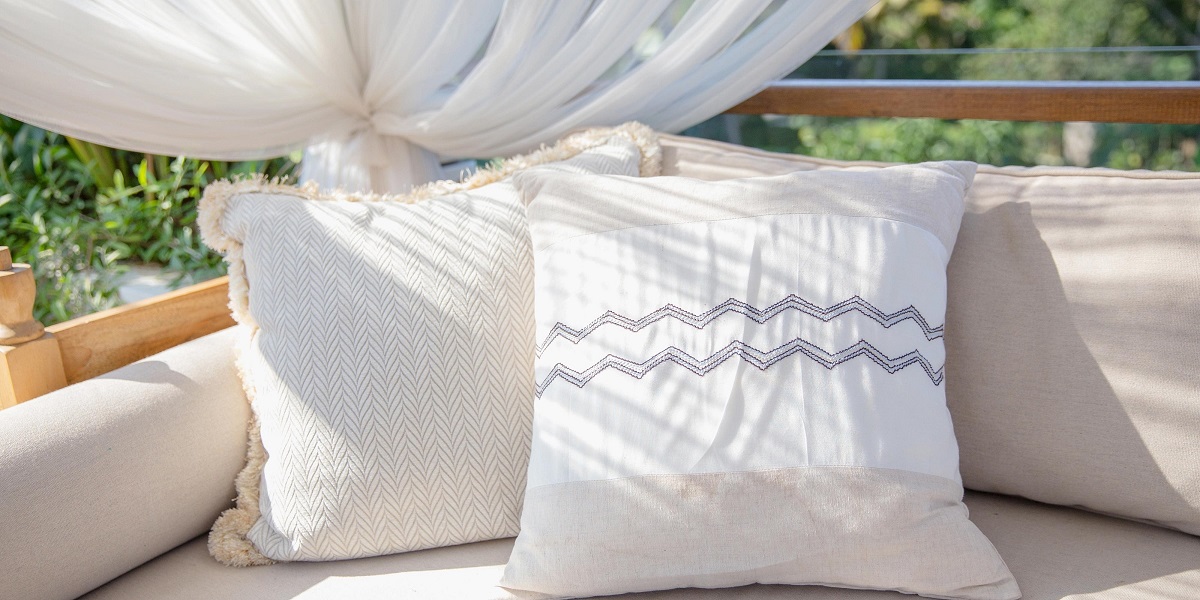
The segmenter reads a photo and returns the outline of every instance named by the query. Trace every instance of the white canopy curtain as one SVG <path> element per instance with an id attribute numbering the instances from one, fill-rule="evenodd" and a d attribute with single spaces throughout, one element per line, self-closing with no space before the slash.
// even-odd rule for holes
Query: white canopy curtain
<path id="1" fill-rule="evenodd" d="M 21 120 L 100 144 L 152 153 L 229 160 L 269 157 L 305 147 L 302 177 L 332 187 L 396 192 L 442 176 L 442 159 L 500 156 L 527 150 L 577 127 L 639 120 L 660 130 L 677 131 L 725 110 L 795 68 L 861 16 L 877 0 L 291 0 L 0 0 L 0 112 Z"/>

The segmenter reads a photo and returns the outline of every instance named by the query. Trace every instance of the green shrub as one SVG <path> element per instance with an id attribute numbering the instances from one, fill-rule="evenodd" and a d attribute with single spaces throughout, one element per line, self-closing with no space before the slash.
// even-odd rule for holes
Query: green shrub
<path id="1" fill-rule="evenodd" d="M 916 162 L 936 160 L 966 160 L 995 165 L 1061 165 L 1069 163 L 1064 155 L 1063 124 L 1057 123 L 967 120 L 848 118 L 800 116 L 720 115 L 685 131 L 687 135 L 733 142 L 779 152 L 787 152 L 841 160 L 871 160 L 889 162 Z M 1113 168 L 1200 171 L 1200 125 L 1154 125 L 1097 123 L 1087 165 Z"/>
<path id="2" fill-rule="evenodd" d="M 31 262 L 39 285 L 34 315 L 48 325 L 118 304 L 116 280 L 124 271 L 123 264 L 135 262 L 160 264 L 174 274 L 176 284 L 207 279 L 224 273 L 221 259 L 201 244 L 196 224 L 196 207 L 204 184 L 214 179 L 259 172 L 274 176 L 291 176 L 299 157 L 231 163 L 149 155 L 115 150 L 61 136 L 0 115 L 0 231 L 5 232 L 0 244 L 10 246 L 15 262 Z"/>

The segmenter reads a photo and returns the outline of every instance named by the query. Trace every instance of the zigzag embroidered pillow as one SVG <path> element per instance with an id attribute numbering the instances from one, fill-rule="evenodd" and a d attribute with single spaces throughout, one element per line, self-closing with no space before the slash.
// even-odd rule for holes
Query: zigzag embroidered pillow
<path id="1" fill-rule="evenodd" d="M 944 395 L 946 272 L 975 165 L 958 162 L 709 182 L 676 177 L 636 178 L 528 172 L 515 178 L 529 204 L 535 259 L 537 345 L 534 432 L 521 530 L 501 585 L 570 598 L 685 587 L 729 587 L 760 583 L 896 590 L 939 598 L 1010 600 L 1021 595 L 1000 555 L 968 518 L 959 474 L 957 446 Z"/>
<path id="2" fill-rule="evenodd" d="M 525 209 L 508 174 L 524 167 L 582 173 L 655 174 L 658 155 L 654 132 L 634 123 L 617 129 L 589 131 L 529 156 L 516 158 L 459 184 L 440 183 L 405 197 L 358 197 L 254 181 L 209 186 L 200 209 L 205 242 L 226 254 L 229 265 L 231 305 L 245 335 L 238 362 L 255 417 L 250 429 L 247 467 L 239 476 L 237 506 L 223 513 L 210 534 L 210 551 L 220 562 L 242 566 L 280 561 L 344 559 L 471 542 L 516 535 L 527 461 L 533 392 L 532 262 Z"/>

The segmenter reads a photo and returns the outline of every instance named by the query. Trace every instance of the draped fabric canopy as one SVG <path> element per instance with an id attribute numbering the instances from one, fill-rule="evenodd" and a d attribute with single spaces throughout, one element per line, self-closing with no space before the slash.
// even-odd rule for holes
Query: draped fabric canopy
<path id="1" fill-rule="evenodd" d="M 21 120 L 100 144 L 152 153 L 232 160 L 268 157 L 304 147 L 303 177 L 333 187 L 397 192 L 441 176 L 442 159 L 499 156 L 527 150 L 577 127 L 639 120 L 660 130 L 677 131 L 725 110 L 795 68 L 861 16 L 877 0 L 169 0 L 0 0 L 0 111 Z"/>

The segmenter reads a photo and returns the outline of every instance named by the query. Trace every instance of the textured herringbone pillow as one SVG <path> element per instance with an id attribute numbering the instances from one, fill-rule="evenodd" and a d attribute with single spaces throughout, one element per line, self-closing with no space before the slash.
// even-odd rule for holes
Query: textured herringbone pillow
<path id="1" fill-rule="evenodd" d="M 537 347 L 534 434 L 521 527 L 502 586 L 573 597 L 684 587 L 728 587 L 759 583 L 808 584 L 903 591 L 936 597 L 1005 600 L 1020 597 L 1015 581 L 991 544 L 968 519 L 958 468 L 958 453 L 944 392 L 946 272 L 975 165 L 968 163 L 932 163 L 863 172 L 798 173 L 777 177 L 710 182 L 674 177 L 636 178 L 528 172 L 515 177 L 529 205 L 535 260 Z"/>
<path id="2" fill-rule="evenodd" d="M 332 195 L 259 181 L 210 185 L 201 206 L 205 242 L 226 255 L 229 264 L 231 304 L 245 334 L 238 361 L 256 421 L 251 427 L 247 466 L 238 479 L 237 507 L 220 516 L 209 538 L 213 556 L 230 565 L 264 564 L 278 560 L 333 560 L 391 553 L 516 535 L 527 459 L 532 396 L 532 267 L 525 210 L 508 175 L 522 167 L 580 173 L 653 174 L 658 166 L 653 133 L 639 124 L 575 135 L 556 146 L 481 173 L 462 184 L 440 184 L 404 198 Z"/>

